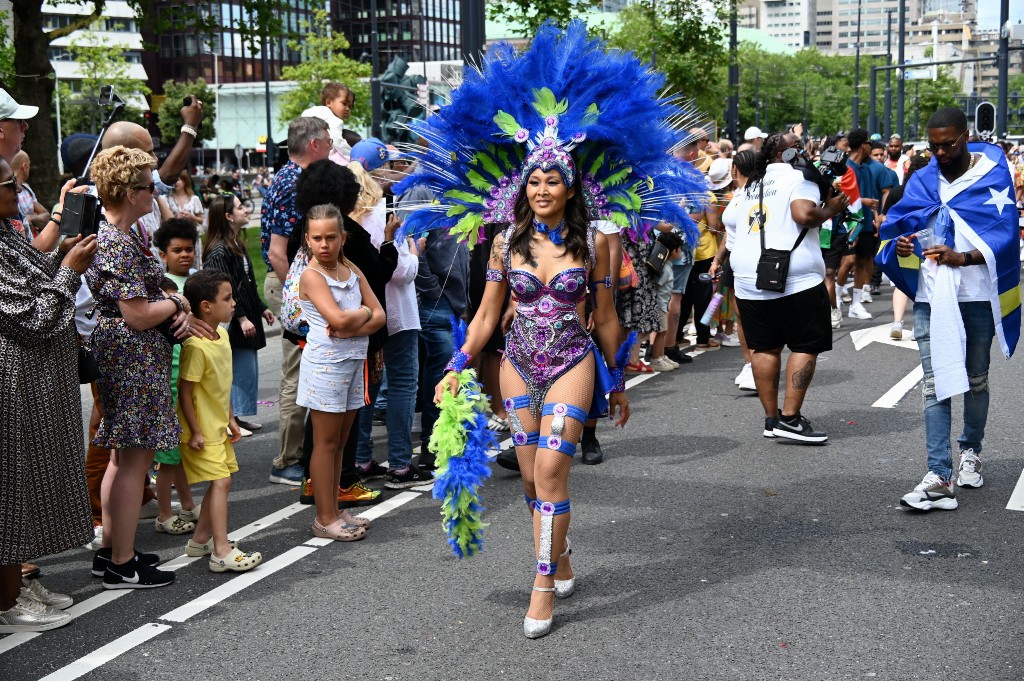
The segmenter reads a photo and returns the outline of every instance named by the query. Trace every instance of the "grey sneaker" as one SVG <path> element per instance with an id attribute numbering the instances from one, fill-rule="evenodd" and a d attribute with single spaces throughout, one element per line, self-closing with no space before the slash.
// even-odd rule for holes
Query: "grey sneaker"
<path id="1" fill-rule="evenodd" d="M 984 482 L 982 475 L 982 462 L 971 447 L 960 451 L 960 462 L 957 480 L 957 485 L 962 487 L 975 488 L 979 488 L 983 486 Z"/>
<path id="2" fill-rule="evenodd" d="M 903 339 L 904 326 L 902 321 L 893 321 L 890 327 L 890 339 L 899 341 Z"/>
<path id="3" fill-rule="evenodd" d="M 953 483 L 943 481 L 941 477 L 930 470 L 913 491 L 908 493 L 901 498 L 900 505 L 922 511 L 929 511 L 934 509 L 945 510 L 954 510 L 959 506 L 955 497 Z"/>
<path id="4" fill-rule="evenodd" d="M 0 611 L 0 634 L 23 632 L 40 632 L 60 627 L 70 622 L 73 618 L 63 611 L 46 605 L 38 600 L 21 595 L 17 599 L 13 607 L 5 611 Z"/>

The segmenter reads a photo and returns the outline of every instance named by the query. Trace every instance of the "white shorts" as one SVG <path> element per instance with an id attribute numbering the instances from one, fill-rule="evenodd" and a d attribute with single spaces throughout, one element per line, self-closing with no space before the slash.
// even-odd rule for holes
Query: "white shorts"
<path id="1" fill-rule="evenodd" d="M 368 399 L 365 388 L 366 361 L 362 359 L 346 359 L 339 362 L 325 363 L 301 362 L 296 401 L 298 406 L 325 412 L 338 413 L 357 410 L 368 404 Z"/>

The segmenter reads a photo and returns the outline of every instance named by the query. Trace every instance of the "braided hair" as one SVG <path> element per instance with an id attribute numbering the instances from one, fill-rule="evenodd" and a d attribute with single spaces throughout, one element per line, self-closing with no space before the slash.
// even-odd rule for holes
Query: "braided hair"
<path id="1" fill-rule="evenodd" d="M 761 149 L 758 153 L 755 165 L 751 174 L 748 178 L 748 187 L 763 181 L 766 171 L 768 165 L 774 161 L 783 138 L 783 133 L 772 133 L 764 142 Z"/>

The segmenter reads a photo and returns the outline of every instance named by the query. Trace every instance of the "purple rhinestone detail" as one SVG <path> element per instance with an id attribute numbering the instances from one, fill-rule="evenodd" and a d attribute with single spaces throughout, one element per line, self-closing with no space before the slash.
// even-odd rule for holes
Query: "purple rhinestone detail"
<path id="1" fill-rule="evenodd" d="M 521 446 L 527 444 L 527 435 L 523 432 L 516 432 L 513 436 L 513 440 L 516 445 Z"/>
<path id="2" fill-rule="evenodd" d="M 555 510 L 555 505 L 550 502 L 543 502 L 538 505 L 538 508 L 543 515 L 553 515 Z"/>
<path id="3" fill-rule="evenodd" d="M 504 405 L 506 409 L 507 410 L 512 410 L 514 406 L 514 402 L 512 398 L 508 398 L 504 401 Z"/>
<path id="4" fill-rule="evenodd" d="M 552 574 L 552 564 L 543 562 L 538 562 L 538 566 L 537 570 L 539 574 L 546 576 Z"/>
<path id="5" fill-rule="evenodd" d="M 564 416 L 567 412 L 567 405 L 563 403 L 557 403 L 553 409 L 554 414 L 557 415 Z"/>
<path id="6" fill-rule="evenodd" d="M 533 355 L 535 361 L 538 365 L 543 366 L 547 366 L 550 362 L 550 358 L 546 352 L 540 351 Z"/>
<path id="7" fill-rule="evenodd" d="M 562 443 L 561 437 L 553 436 L 548 437 L 548 449 L 554 450 L 558 450 Z"/>

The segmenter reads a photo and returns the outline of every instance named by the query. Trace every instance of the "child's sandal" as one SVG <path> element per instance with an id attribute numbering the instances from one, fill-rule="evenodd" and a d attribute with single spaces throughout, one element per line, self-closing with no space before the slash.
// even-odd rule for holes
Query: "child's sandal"
<path id="1" fill-rule="evenodd" d="M 188 533 L 194 531 L 195 527 L 194 522 L 184 520 L 178 515 L 173 515 L 163 522 L 157 518 L 154 519 L 154 529 L 159 533 L 166 533 L 174 535 L 179 535 Z"/>
<path id="2" fill-rule="evenodd" d="M 201 504 L 197 504 L 192 510 L 182 510 L 178 512 L 178 517 L 187 522 L 196 522 L 199 520 L 201 509 Z"/>
<path id="3" fill-rule="evenodd" d="M 190 557 L 200 557 L 212 554 L 214 545 L 213 537 L 204 543 L 199 543 L 192 540 L 188 540 L 186 547 L 186 555 Z M 233 548 L 237 548 L 237 541 L 233 540 L 229 540 L 229 545 Z"/>
<path id="4" fill-rule="evenodd" d="M 223 558 L 218 558 L 215 554 L 211 554 L 209 562 L 209 569 L 214 572 L 219 573 L 228 571 L 239 572 L 244 572 L 252 569 L 262 562 L 262 554 L 259 552 L 245 553 L 235 547 Z"/>
<path id="5" fill-rule="evenodd" d="M 317 537 L 332 539 L 336 541 L 356 541 L 365 538 L 366 534 L 365 528 L 354 525 L 346 524 L 343 518 L 339 517 L 336 521 L 326 526 L 321 525 L 318 521 L 314 520 L 312 527 L 313 534 Z"/>

